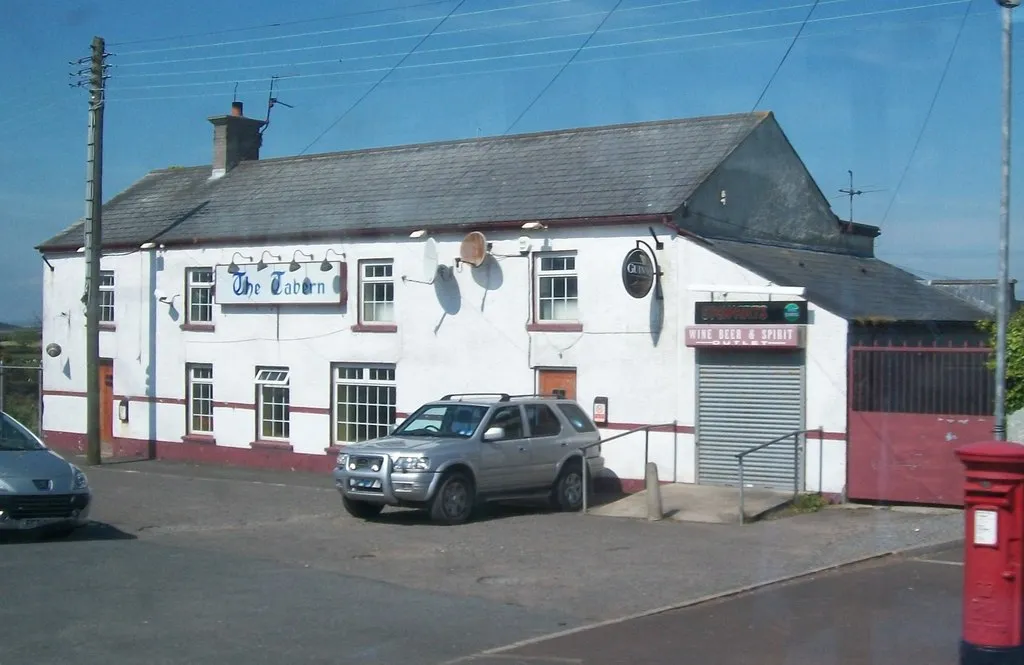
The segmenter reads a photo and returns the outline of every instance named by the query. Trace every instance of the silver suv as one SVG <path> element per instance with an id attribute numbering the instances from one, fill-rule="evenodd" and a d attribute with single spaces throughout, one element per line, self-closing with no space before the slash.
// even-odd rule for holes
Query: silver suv
<path id="1" fill-rule="evenodd" d="M 338 456 L 333 476 L 348 514 L 365 520 L 377 516 L 386 505 L 426 509 L 437 523 L 456 524 L 468 521 L 482 501 L 545 498 L 560 510 L 577 511 L 583 503 L 583 459 L 591 479 L 605 467 L 599 444 L 601 434 L 577 402 L 557 396 L 490 394 L 447 395 L 418 409 L 386 437 L 347 446 Z"/>

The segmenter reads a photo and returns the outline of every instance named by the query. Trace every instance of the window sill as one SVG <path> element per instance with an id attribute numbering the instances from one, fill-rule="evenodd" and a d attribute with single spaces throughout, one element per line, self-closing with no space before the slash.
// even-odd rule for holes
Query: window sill
<path id="1" fill-rule="evenodd" d="M 543 322 L 539 323 L 531 323 L 527 325 L 527 332 L 583 332 L 583 325 L 580 323 L 564 322 L 566 323 L 556 322 Z"/>
<path id="2" fill-rule="evenodd" d="M 394 324 L 356 324 L 351 327 L 352 332 L 361 333 L 397 333 L 398 327 Z"/>
<path id="3" fill-rule="evenodd" d="M 108 323 L 99 323 L 98 327 L 100 331 L 112 332 L 116 331 L 116 324 L 107 322 Z"/>
<path id="4" fill-rule="evenodd" d="M 217 445 L 215 437 L 211 435 L 188 434 L 180 438 L 184 444 L 185 443 L 207 445 Z"/>
<path id="5" fill-rule="evenodd" d="M 180 326 L 180 330 L 186 331 L 211 333 L 215 331 L 215 325 L 212 323 L 185 323 Z"/>
<path id="6" fill-rule="evenodd" d="M 290 443 L 282 441 L 273 441 L 257 440 L 250 443 L 250 448 L 261 450 L 274 450 L 286 452 L 293 452 L 293 447 Z"/>

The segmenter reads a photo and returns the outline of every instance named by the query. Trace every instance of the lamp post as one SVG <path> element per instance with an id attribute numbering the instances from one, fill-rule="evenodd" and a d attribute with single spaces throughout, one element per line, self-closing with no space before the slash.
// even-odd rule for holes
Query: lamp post
<path id="1" fill-rule="evenodd" d="M 1000 212 L 999 267 L 997 285 L 997 327 L 995 393 L 995 423 L 993 433 L 996 440 L 1006 440 L 1006 384 L 1007 362 L 1007 334 L 1009 315 L 1009 232 L 1011 144 L 1012 95 L 1012 11 L 1021 4 L 1021 0 L 995 0 L 1002 9 L 1002 55 L 1003 67 L 1002 90 L 1002 186 Z"/>

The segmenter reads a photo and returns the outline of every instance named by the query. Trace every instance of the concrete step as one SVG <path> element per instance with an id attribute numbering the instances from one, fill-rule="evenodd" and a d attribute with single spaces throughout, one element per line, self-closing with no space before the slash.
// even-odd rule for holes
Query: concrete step
<path id="1" fill-rule="evenodd" d="M 683 522 L 693 522 L 730 524 L 739 522 L 739 488 L 677 483 L 661 485 L 662 502 L 665 519 Z M 774 511 L 784 507 L 792 501 L 794 493 L 760 488 L 746 488 L 745 493 L 745 517 L 747 522 L 753 522 Z M 587 511 L 592 515 L 647 519 L 647 499 L 645 490 L 606 504 L 591 508 Z"/>

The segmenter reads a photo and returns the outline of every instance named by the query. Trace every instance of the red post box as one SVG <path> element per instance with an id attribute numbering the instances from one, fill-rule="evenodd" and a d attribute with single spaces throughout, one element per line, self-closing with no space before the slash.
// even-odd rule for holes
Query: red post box
<path id="1" fill-rule="evenodd" d="M 963 630 L 960 651 L 960 665 L 983 665 L 1024 664 L 1024 571 L 1021 554 L 1021 541 L 1024 530 L 1024 445 L 997 441 L 985 441 L 962 446 L 955 451 L 965 468 L 964 500 L 965 534 L 963 605 Z"/>

